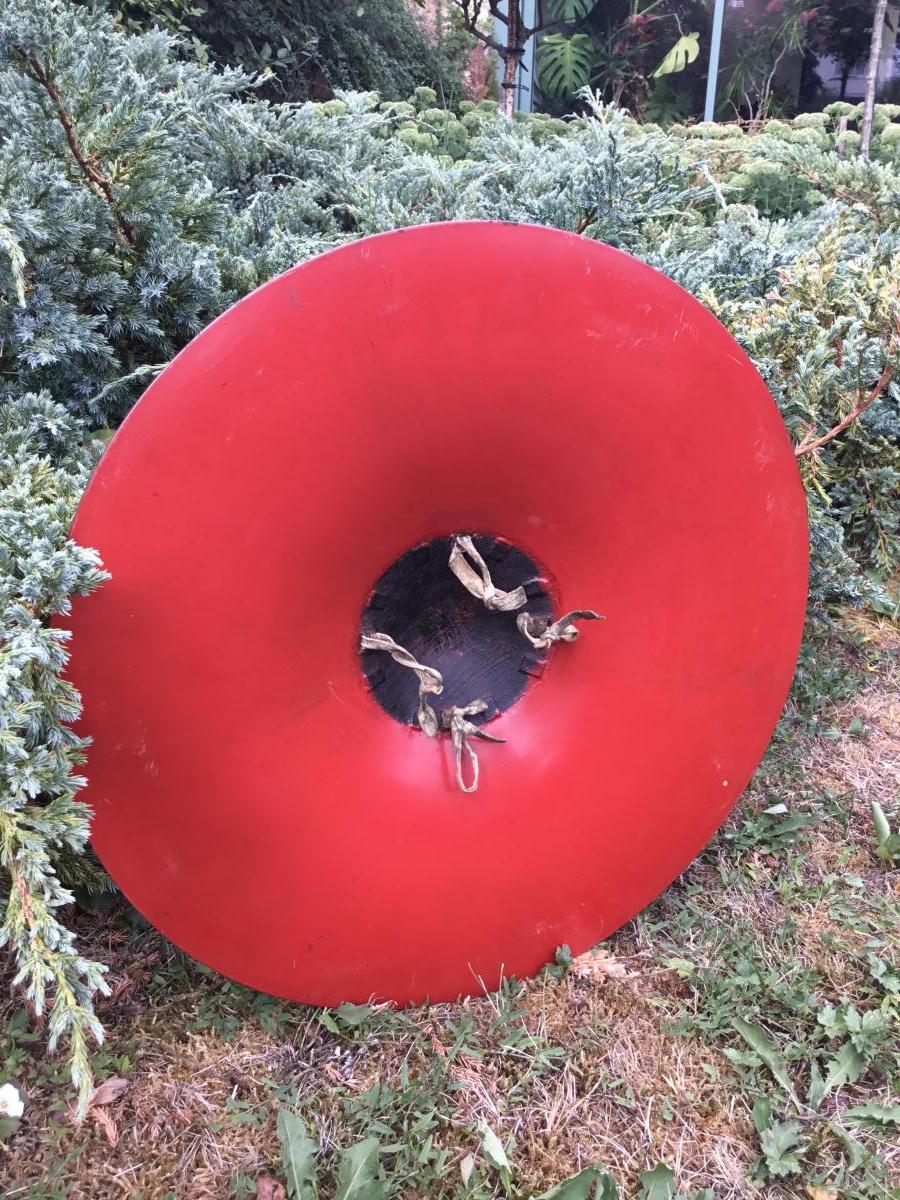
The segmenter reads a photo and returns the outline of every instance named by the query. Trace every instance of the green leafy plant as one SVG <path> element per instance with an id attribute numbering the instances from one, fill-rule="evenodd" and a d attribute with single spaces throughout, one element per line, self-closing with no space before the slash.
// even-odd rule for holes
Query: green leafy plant
<path id="1" fill-rule="evenodd" d="M 617 1200 L 618 1192 L 614 1178 L 608 1171 L 597 1167 L 588 1167 L 541 1194 L 536 1200 Z"/>
<path id="2" fill-rule="evenodd" d="M 759 1165 L 760 1172 L 764 1177 L 775 1178 L 798 1174 L 802 1169 L 802 1157 L 807 1145 L 801 1134 L 801 1126 L 797 1121 L 779 1122 L 773 1120 L 772 1105 L 767 1097 L 760 1097 L 753 1106 L 753 1122 L 759 1136 L 762 1155 Z"/>
<path id="3" fill-rule="evenodd" d="M 801 1125 L 792 1121 L 773 1124 L 760 1133 L 760 1142 L 766 1171 L 770 1177 L 786 1176 L 800 1173 L 802 1169 L 802 1157 L 807 1144 L 802 1137 Z"/>
<path id="4" fill-rule="evenodd" d="M 550 0 L 549 5 L 551 19 L 572 23 L 579 21 L 588 16 L 597 5 L 598 0 Z"/>
<path id="5" fill-rule="evenodd" d="M 309 1136 L 301 1118 L 286 1108 L 280 1108 L 277 1120 L 277 1133 L 281 1148 L 283 1169 L 287 1184 L 287 1191 L 292 1200 L 314 1200 L 317 1194 L 315 1180 L 318 1145 Z"/>
<path id="6" fill-rule="evenodd" d="M 821 1092 L 823 1096 L 834 1089 L 857 1082 L 869 1067 L 889 1058 L 897 1030 L 896 1021 L 887 1009 L 880 1007 L 861 1012 L 851 1003 L 843 1002 L 838 1006 L 827 1004 L 817 1013 L 817 1021 L 829 1041 L 841 1043 L 837 1050 L 831 1053 L 826 1062 L 826 1072 Z"/>
<path id="7" fill-rule="evenodd" d="M 570 99 L 590 82 L 594 54 L 592 39 L 587 34 L 577 33 L 571 36 L 556 33 L 545 36 L 540 45 L 538 53 L 541 86 L 548 95 L 563 99 Z"/>
<path id="8" fill-rule="evenodd" d="M 404 97 L 417 85 L 431 85 L 450 97 L 460 93 L 459 65 L 433 45 L 403 0 L 335 0 L 229 0 L 229 4 L 206 0 L 117 0 L 110 6 L 128 30 L 138 32 L 160 23 L 190 40 L 191 49 L 201 62 L 211 60 L 260 73 L 259 92 L 274 100 L 328 99 L 339 88 L 376 89 L 387 99 Z"/>
<path id="9" fill-rule="evenodd" d="M 82 957 L 58 913 L 74 899 L 61 877 L 64 858 L 84 852 L 88 834 L 88 811 L 75 797 L 85 781 L 78 772 L 87 743 L 69 728 L 80 711 L 79 697 L 62 675 L 67 658 L 67 633 L 48 625 L 49 619 L 70 609 L 70 596 L 90 594 L 105 578 L 97 555 L 72 543 L 67 536 L 73 510 L 91 469 L 92 451 L 78 438 L 76 421 L 45 394 L 25 394 L 0 403 L 0 901 L 3 905 L 0 944 L 11 952 L 17 965 L 12 984 L 22 988 L 38 1016 L 46 1015 L 51 1051 L 59 1042 L 68 1043 L 72 1078 L 83 1107 L 92 1086 L 88 1044 L 103 1037 L 91 1000 L 96 991 L 106 991 L 103 966 Z"/>
<path id="10" fill-rule="evenodd" d="M 762 14 L 739 11 L 729 15 L 732 31 L 732 57 L 720 91 L 719 101 L 723 109 L 730 108 L 756 121 L 771 115 L 776 102 L 776 81 L 780 67 L 790 53 L 800 51 L 808 44 L 811 34 L 811 19 L 816 5 L 810 0 L 780 0 L 775 4 L 769 4 Z"/>
<path id="11" fill-rule="evenodd" d="M 338 1185 L 333 1200 L 385 1200 L 386 1190 L 383 1175 L 380 1169 L 380 1144 L 377 1138 L 369 1137 L 344 1152 L 339 1161 L 338 1174 Z"/>
<path id="12" fill-rule="evenodd" d="M 480 1127 L 482 1138 L 482 1150 L 487 1161 L 497 1172 L 505 1192 L 510 1195 L 512 1189 L 511 1166 L 505 1147 L 496 1134 L 488 1125 L 483 1123 Z"/>
<path id="13" fill-rule="evenodd" d="M 660 64 L 651 74 L 651 78 L 657 78 L 684 70 L 686 66 L 695 61 L 699 54 L 699 35 L 695 33 L 688 33 L 680 37 L 665 56 Z"/>
<path id="14" fill-rule="evenodd" d="M 288 1108 L 280 1107 L 277 1121 L 277 1133 L 282 1155 L 282 1167 L 288 1197 L 292 1200 L 316 1200 L 319 1194 L 317 1180 L 318 1144 L 310 1138 L 302 1118 Z M 377 1137 L 369 1136 L 343 1150 L 337 1157 L 336 1170 L 336 1187 L 332 1200 L 386 1200 L 386 1184 L 380 1163 L 381 1145 Z"/>
<path id="15" fill-rule="evenodd" d="M 606 100 L 629 106 L 637 115 L 645 114 L 653 80 L 683 72 L 699 55 L 699 33 L 684 31 L 681 20 L 705 19 L 704 9 L 690 0 L 675 6 L 660 0 L 632 0 L 624 7 L 573 2 L 550 7 L 552 32 L 546 32 L 538 49 L 538 79 L 544 98 L 559 106 L 572 106 L 573 98 L 584 86 L 597 87 Z M 678 103 L 689 111 L 691 101 L 687 93 L 679 94 Z M 549 49 L 543 58 L 540 49 L 549 42 Z M 659 111 L 661 92 L 655 103 Z"/>
<path id="16" fill-rule="evenodd" d="M 870 1125 L 876 1128 L 900 1128 L 900 1104 L 882 1105 L 872 1102 L 868 1102 L 861 1105 L 847 1108 L 842 1111 L 843 1120 L 862 1125 Z"/>
<path id="17" fill-rule="evenodd" d="M 667 126 L 674 122 L 683 120 L 690 115 L 691 99 L 683 93 L 675 90 L 664 78 L 650 89 L 643 107 L 643 119 L 662 126 Z"/>
<path id="18" fill-rule="evenodd" d="M 671 1200 L 675 1190 L 675 1178 L 674 1173 L 667 1165 L 659 1164 L 652 1169 L 642 1172 L 639 1179 L 641 1200 Z"/>
<path id="19" fill-rule="evenodd" d="M 794 1086 L 789 1076 L 784 1062 L 777 1048 L 761 1027 L 752 1024 L 741 1018 L 733 1018 L 733 1024 L 739 1033 L 771 1073 L 777 1082 L 799 1108 L 799 1103 Z"/>

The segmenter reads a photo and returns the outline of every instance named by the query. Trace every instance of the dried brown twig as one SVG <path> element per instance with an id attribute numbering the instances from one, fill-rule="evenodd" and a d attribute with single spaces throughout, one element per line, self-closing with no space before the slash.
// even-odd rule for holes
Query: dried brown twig
<path id="1" fill-rule="evenodd" d="M 868 392 L 859 399 L 857 403 L 838 424 L 824 434 L 816 438 L 804 438 L 795 448 L 795 454 L 797 458 L 811 453 L 826 444 L 845 430 L 879 399 L 891 381 L 893 370 L 891 362 L 887 362 L 878 380 Z M 896 336 L 900 336 L 900 321 L 898 321 Z"/>
<path id="2" fill-rule="evenodd" d="M 92 156 L 85 153 L 76 135 L 72 118 L 63 104 L 58 90 L 44 67 L 34 54 L 19 45 L 16 50 L 26 67 L 27 72 L 44 90 L 54 106 L 56 116 L 63 128 L 67 144 L 82 174 L 93 192 L 111 208 L 116 227 L 122 241 L 132 248 L 136 242 L 135 231 L 128 219 L 118 211 L 117 199 L 111 181 L 99 168 Z"/>

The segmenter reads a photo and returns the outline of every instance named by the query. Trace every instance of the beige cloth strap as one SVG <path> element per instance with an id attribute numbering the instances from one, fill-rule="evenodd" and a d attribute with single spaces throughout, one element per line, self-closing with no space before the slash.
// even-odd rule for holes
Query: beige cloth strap
<path id="1" fill-rule="evenodd" d="M 449 559 L 449 567 L 456 577 L 471 594 L 483 602 L 486 608 L 493 611 L 510 612 L 521 608 L 526 602 L 527 597 L 524 588 L 520 586 L 509 592 L 496 588 L 492 581 L 489 569 L 470 536 L 460 534 L 454 540 Z"/>
<path id="2" fill-rule="evenodd" d="M 427 736 L 435 737 L 443 730 L 449 732 L 455 753 L 456 779 L 459 789 L 465 793 L 477 791 L 479 779 L 479 760 L 470 743 L 472 738 L 501 744 L 504 740 L 486 733 L 467 718 L 486 712 L 489 704 L 481 698 L 463 706 L 449 706 L 441 710 L 440 719 L 427 698 L 443 692 L 443 678 L 439 671 L 417 661 L 411 653 L 385 633 L 371 632 L 361 634 L 360 649 L 387 652 L 400 665 L 414 672 L 419 679 L 418 724 Z M 527 599 L 523 586 L 508 592 L 495 588 L 488 568 L 469 535 L 455 537 L 449 560 L 450 569 L 467 590 L 492 611 L 511 612 L 521 608 Z M 517 627 L 534 648 L 544 650 L 559 641 L 574 642 L 580 633 L 573 623 L 580 620 L 603 620 L 594 610 L 574 610 L 554 621 L 524 612 L 517 617 Z M 465 783 L 464 755 L 471 769 L 471 783 Z"/>
<path id="3" fill-rule="evenodd" d="M 478 699 L 462 707 L 451 706 L 444 709 L 442 713 L 442 727 L 449 730 L 455 753 L 456 779 L 459 789 L 465 793 L 471 793 L 477 790 L 479 779 L 479 764 L 477 756 L 468 739 L 473 738 L 500 744 L 506 740 L 488 734 L 466 718 L 485 712 L 489 706 L 484 700 Z M 465 782 L 463 767 L 463 754 L 467 754 L 472 772 L 472 782 L 467 786 Z"/>
<path id="4" fill-rule="evenodd" d="M 440 727 L 437 715 L 427 699 L 427 695 L 439 695 L 443 690 L 443 681 L 441 673 L 433 668 L 418 662 L 410 652 L 398 644 L 388 634 L 374 632 L 361 634 L 361 649 L 385 651 L 400 665 L 413 671 L 419 678 L 419 702 L 417 712 L 417 720 L 423 732 L 430 737 L 437 736 Z"/>
<path id="5" fill-rule="evenodd" d="M 488 711 L 488 704 L 481 698 L 463 706 L 449 706 L 442 709 L 440 720 L 426 697 L 443 692 L 443 679 L 439 671 L 417 661 L 411 653 L 385 633 L 373 632 L 361 634 L 360 645 L 362 650 L 385 651 L 400 665 L 414 672 L 419 680 L 419 703 L 416 717 L 422 730 L 428 737 L 435 737 L 443 730 L 449 732 L 455 753 L 457 785 L 462 792 L 471 793 L 477 790 L 479 778 L 478 758 L 469 743 L 470 737 L 497 743 L 504 740 L 485 733 L 466 718 Z M 472 783 L 467 785 L 464 777 L 463 754 L 468 756 L 472 771 Z"/>
<path id="6" fill-rule="evenodd" d="M 580 634 L 573 624 L 578 620 L 600 620 L 605 619 L 592 610 L 573 610 L 552 623 L 547 618 L 539 618 L 527 613 L 521 613 L 517 619 L 517 626 L 534 648 L 543 650 L 560 641 L 574 642 Z"/>

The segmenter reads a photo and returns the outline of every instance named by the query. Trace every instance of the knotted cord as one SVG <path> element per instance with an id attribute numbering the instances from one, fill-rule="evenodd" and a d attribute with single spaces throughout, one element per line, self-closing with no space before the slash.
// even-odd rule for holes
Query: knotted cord
<path id="1" fill-rule="evenodd" d="M 527 597 L 524 588 L 520 586 L 509 592 L 497 588 L 493 583 L 489 569 L 470 536 L 460 534 L 454 540 L 449 559 L 449 567 L 456 577 L 471 594 L 483 602 L 486 608 L 493 611 L 510 612 L 521 608 L 526 602 Z M 477 570 L 473 569 L 468 559 L 473 561 Z"/>
<path id="2" fill-rule="evenodd" d="M 449 732 L 455 753 L 457 785 L 462 792 L 471 793 L 477 790 L 479 777 L 478 758 L 469 743 L 470 737 L 497 743 L 505 740 L 485 733 L 466 718 L 487 711 L 489 705 L 482 699 L 475 700 L 464 706 L 449 706 L 443 709 L 439 718 L 426 697 L 443 692 L 443 678 L 439 671 L 420 662 L 405 648 L 397 643 L 388 634 L 374 632 L 361 634 L 360 649 L 387 652 L 400 665 L 414 672 L 419 680 L 419 697 L 417 720 L 423 732 L 430 737 L 437 736 L 441 730 Z M 464 778 L 462 758 L 464 751 L 468 756 L 473 775 L 472 783 L 467 786 Z"/>
<path id="3" fill-rule="evenodd" d="M 392 639 L 389 635 L 377 632 L 361 634 L 361 649 L 385 651 L 400 665 L 413 671 L 419 678 L 419 699 L 417 711 L 417 720 L 423 732 L 430 737 L 437 736 L 440 727 L 437 715 L 427 700 L 428 695 L 440 695 L 443 690 L 443 679 L 441 673 L 434 668 L 419 663 L 411 653 Z"/>
<path id="4" fill-rule="evenodd" d="M 469 742 L 470 737 L 495 743 L 502 743 L 506 740 L 488 734 L 468 720 L 469 716 L 480 714 L 488 709 L 487 703 L 480 699 L 463 706 L 449 706 L 442 711 L 442 727 L 449 730 L 455 753 L 456 779 L 459 789 L 465 793 L 471 793 L 477 790 L 479 778 L 479 764 L 477 755 Z M 464 751 L 468 756 L 473 776 L 471 785 L 466 786 L 464 778 L 462 758 Z"/>
<path id="5" fill-rule="evenodd" d="M 577 620 L 600 620 L 605 619 L 593 610 L 573 610 L 551 623 L 548 618 L 541 618 L 522 612 L 517 619 L 517 627 L 534 648 L 543 650 L 560 641 L 573 642 L 579 635 L 579 631 L 572 623 Z"/>

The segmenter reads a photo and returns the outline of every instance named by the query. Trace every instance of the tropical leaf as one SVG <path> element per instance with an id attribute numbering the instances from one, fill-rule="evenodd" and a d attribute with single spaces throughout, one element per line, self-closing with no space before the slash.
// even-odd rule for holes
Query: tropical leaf
<path id="1" fill-rule="evenodd" d="M 681 37 L 669 51 L 660 64 L 651 74 L 651 78 L 657 78 L 683 70 L 687 65 L 695 61 L 699 54 L 699 33 L 689 33 Z"/>
<path id="2" fill-rule="evenodd" d="M 539 50 L 539 84 L 545 95 L 559 99 L 569 99 L 590 81 L 590 73 L 593 62 L 593 42 L 590 36 L 578 33 L 570 37 L 560 34 L 547 35 L 542 41 Z"/>
<path id="3" fill-rule="evenodd" d="M 552 19 L 570 22 L 580 21 L 588 15 L 597 6 L 598 0 L 552 0 L 549 6 Z"/>

